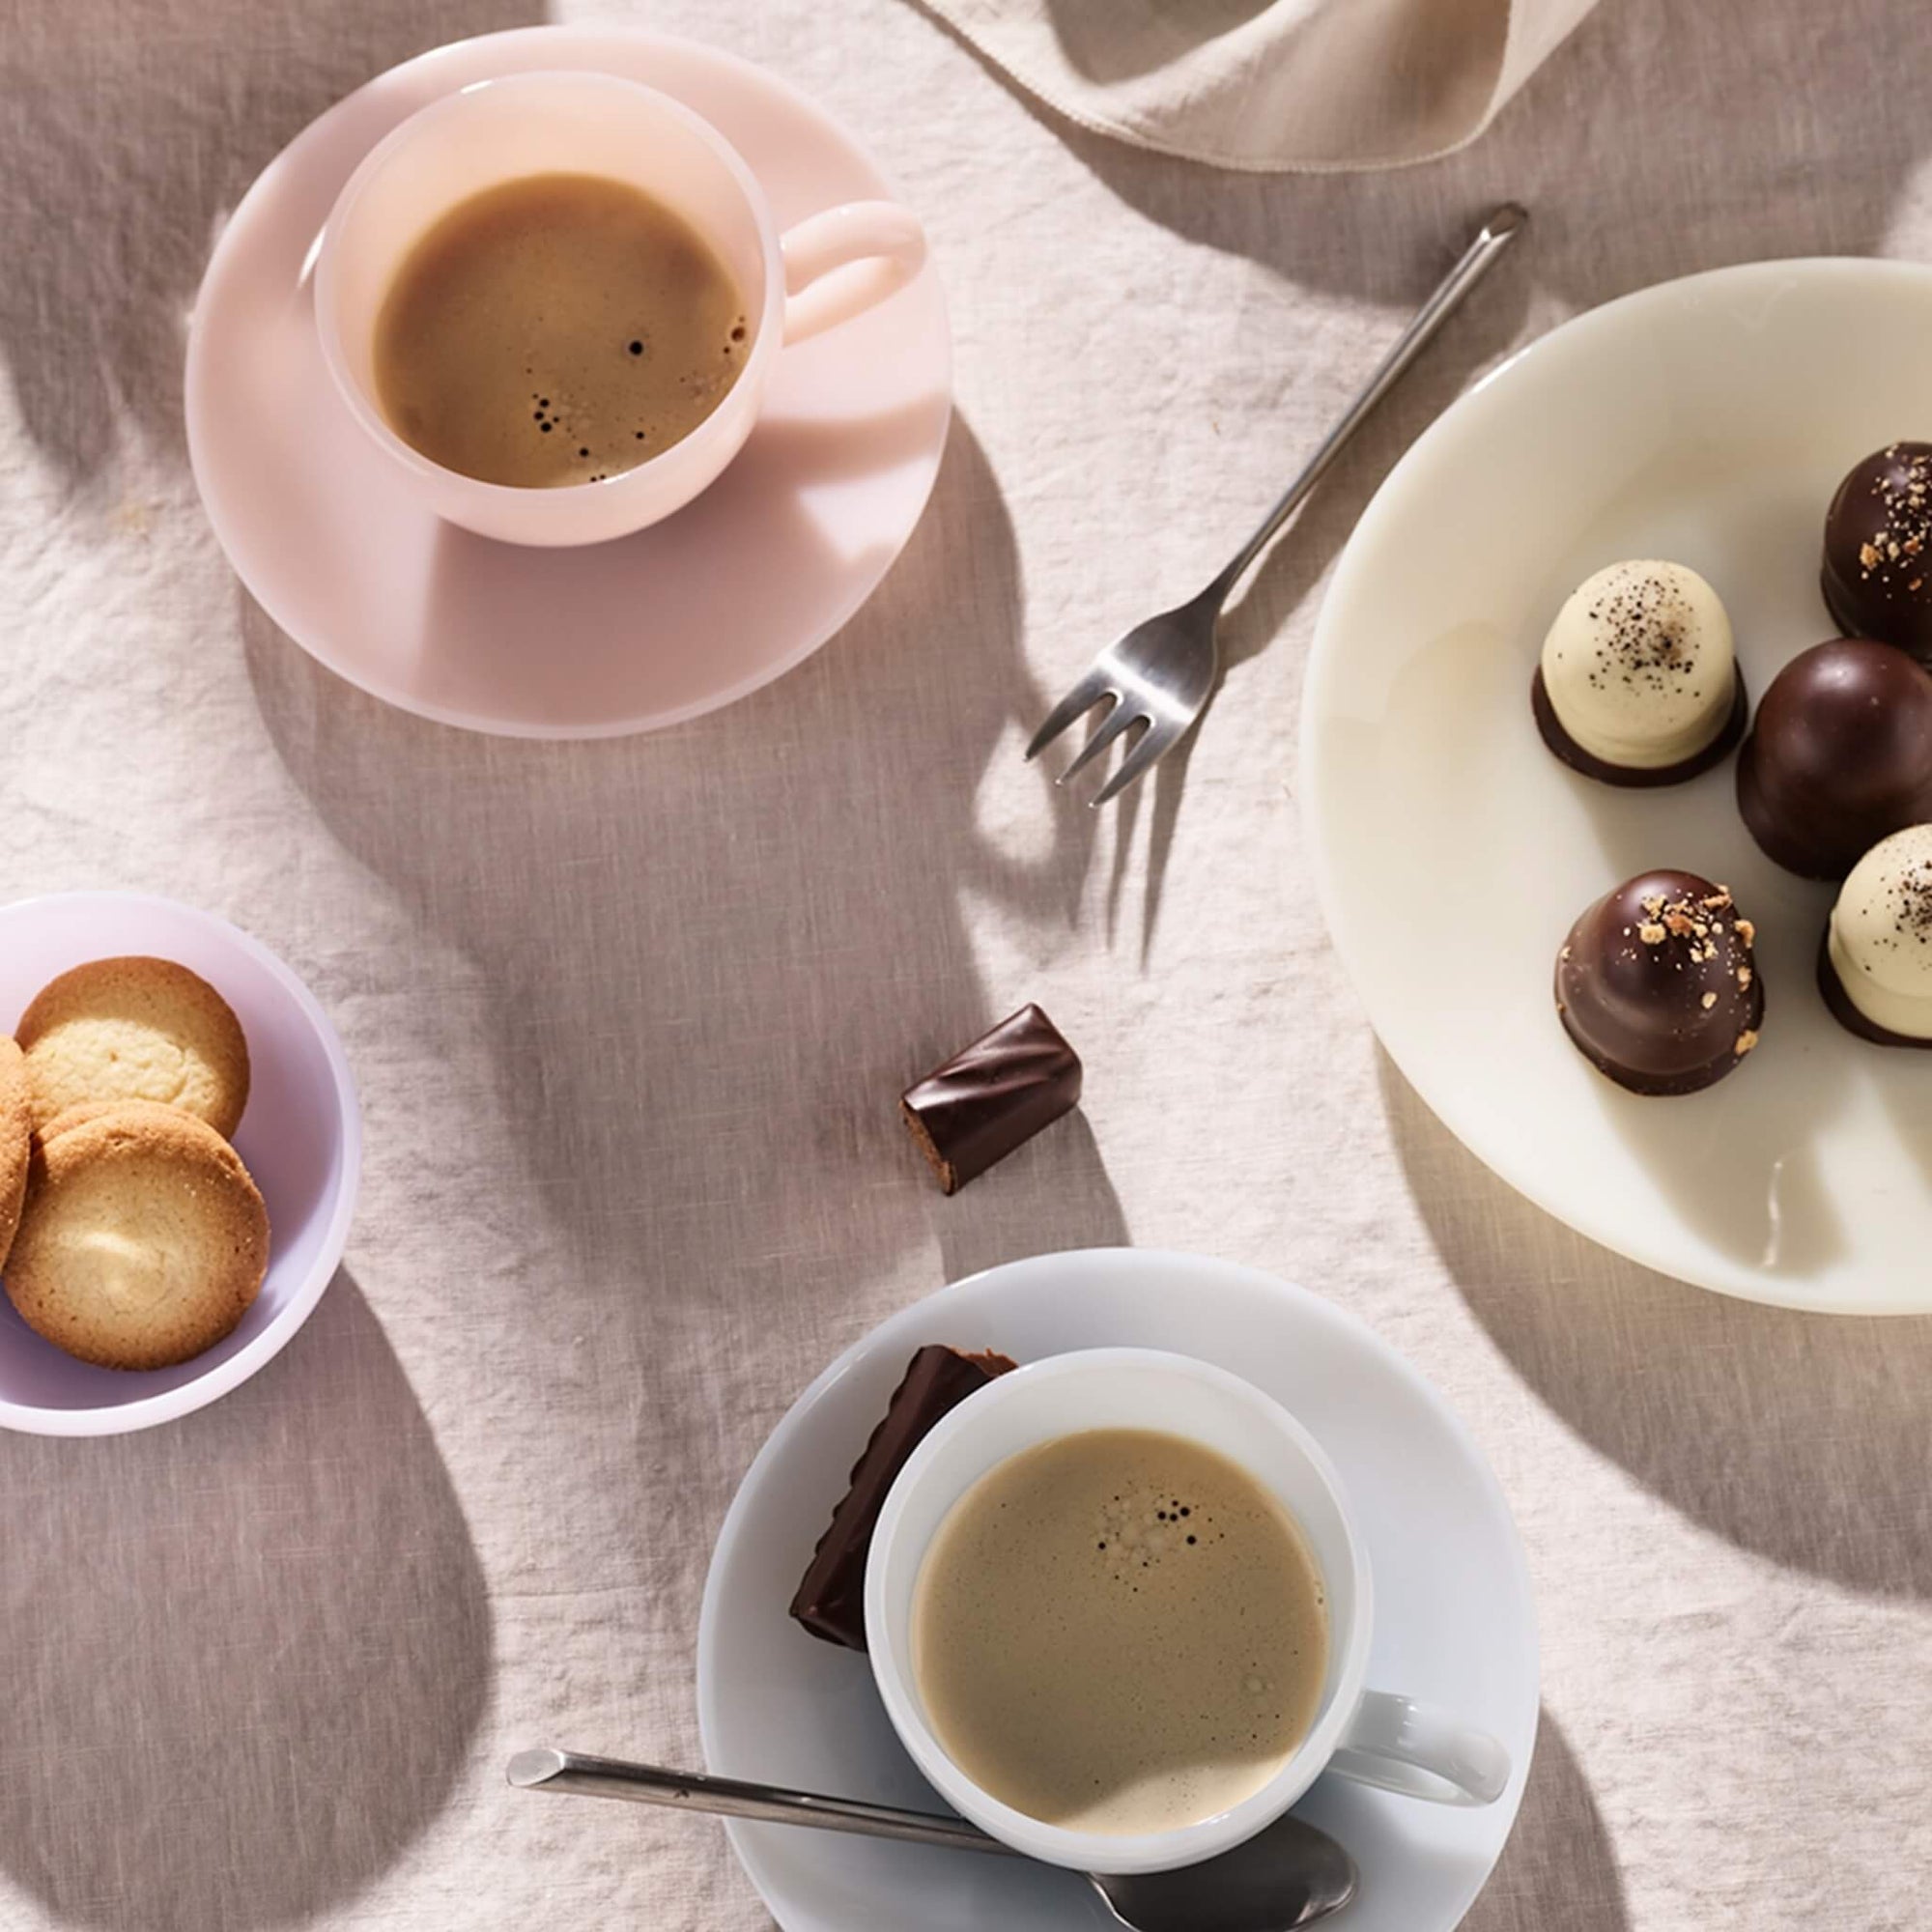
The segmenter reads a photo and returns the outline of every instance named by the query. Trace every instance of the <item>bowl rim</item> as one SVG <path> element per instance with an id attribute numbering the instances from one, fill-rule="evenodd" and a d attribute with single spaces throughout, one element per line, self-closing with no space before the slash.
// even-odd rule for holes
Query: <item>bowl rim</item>
<path id="1" fill-rule="evenodd" d="M 316 1259 L 281 1309 L 249 1344 L 190 1380 L 162 1393 L 105 1407 L 82 1408 L 44 1407 L 0 1398 L 0 1429 L 50 1436 L 82 1437 L 134 1433 L 202 1408 L 254 1376 L 286 1346 L 310 1316 L 339 1266 L 359 1195 L 363 1132 L 358 1098 L 345 1048 L 330 1019 L 307 985 L 276 952 L 225 917 L 159 894 L 103 888 L 34 895 L 0 905 L 0 915 L 32 912 L 53 906 L 111 902 L 121 906 L 160 908 L 199 923 L 263 968 L 291 998 L 320 1042 L 329 1068 L 341 1137 L 340 1176 Z"/>

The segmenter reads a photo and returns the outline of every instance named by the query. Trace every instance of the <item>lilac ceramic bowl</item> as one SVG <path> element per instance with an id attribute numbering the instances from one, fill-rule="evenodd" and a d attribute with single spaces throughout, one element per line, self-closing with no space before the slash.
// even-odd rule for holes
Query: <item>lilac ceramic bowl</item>
<path id="1" fill-rule="evenodd" d="M 128 893 L 89 892 L 32 899 L 0 908 L 0 1031 L 11 1029 L 38 990 L 58 974 L 93 958 L 148 953 L 176 960 L 208 980 L 235 1009 L 247 1038 L 251 1065 L 250 1097 L 234 1142 L 265 1198 L 271 1230 L 270 1264 L 261 1293 L 234 1334 L 189 1362 L 165 1370 L 128 1374 L 78 1362 L 34 1334 L 0 1296 L 0 1427 L 43 1435 L 95 1435 L 136 1431 L 198 1409 L 249 1378 L 286 1344 L 318 1302 L 343 1254 L 360 1173 L 360 1123 L 353 1082 L 339 1038 L 316 1000 L 282 961 L 242 931 L 213 915 L 163 898 Z"/>

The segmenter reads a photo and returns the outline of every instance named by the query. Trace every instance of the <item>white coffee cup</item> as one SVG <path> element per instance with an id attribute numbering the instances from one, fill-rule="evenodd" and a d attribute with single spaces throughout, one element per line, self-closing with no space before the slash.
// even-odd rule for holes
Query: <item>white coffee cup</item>
<path id="1" fill-rule="evenodd" d="M 724 469 L 750 436 L 781 348 L 868 309 L 921 270 L 926 255 L 923 233 L 912 213 L 888 201 L 856 202 L 828 210 L 781 234 L 765 195 L 745 162 L 715 128 L 681 103 L 641 84 L 599 72 L 530 72 L 475 83 L 416 112 L 373 149 L 345 185 L 323 232 L 314 270 L 314 313 L 326 362 L 352 413 L 436 514 L 487 536 L 528 545 L 574 545 L 623 536 L 667 517 L 697 496 Z M 415 243 L 442 215 L 472 195 L 509 181 L 545 173 L 586 173 L 635 185 L 684 216 L 715 248 L 745 297 L 748 342 L 739 377 L 711 415 L 683 439 L 634 468 L 594 481 L 544 489 L 498 485 L 464 475 L 429 460 L 396 434 L 384 415 L 373 379 L 375 326 L 398 270 Z M 831 271 L 867 261 L 878 265 L 815 288 Z"/>
<path id="2" fill-rule="evenodd" d="M 968 1398 L 925 1437 L 893 1486 L 874 1534 L 865 1585 L 866 1626 L 871 1664 L 887 1712 L 902 1743 L 927 1779 L 966 1819 L 1029 1857 L 1076 1869 L 1127 1873 L 1178 1868 L 1227 1852 L 1285 1813 L 1324 1771 L 1414 1797 L 1474 1804 L 1493 1803 L 1510 1780 L 1509 1753 L 1497 1740 L 1433 1707 L 1364 1688 L 1374 1624 L 1370 1564 L 1339 1479 L 1314 1438 L 1279 1405 L 1238 1378 L 1190 1358 L 1161 1351 L 1117 1349 L 1067 1353 L 1008 1373 Z M 1121 1428 L 1168 1432 L 1220 1453 L 1260 1482 L 1298 1525 L 1323 1578 L 1330 1623 L 1326 1674 L 1315 1720 L 1299 1746 L 1263 1788 L 1222 1813 L 1168 1832 L 1124 1835 L 1074 1831 L 1040 1822 L 1008 1805 L 970 1779 L 950 1757 L 931 1727 L 912 1666 L 911 1622 L 916 1584 L 933 1537 L 959 1498 L 995 1466 L 1038 1444 L 1087 1431 Z"/>

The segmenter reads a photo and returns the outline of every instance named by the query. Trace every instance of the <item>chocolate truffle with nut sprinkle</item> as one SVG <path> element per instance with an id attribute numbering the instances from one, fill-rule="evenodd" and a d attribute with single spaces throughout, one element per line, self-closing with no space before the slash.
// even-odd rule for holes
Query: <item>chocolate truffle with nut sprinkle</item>
<path id="1" fill-rule="evenodd" d="M 1826 605 L 1846 636 L 1883 639 L 1932 665 L 1932 442 L 1897 441 L 1864 459 L 1843 479 L 1826 518 L 1821 585 Z"/>
<path id="2" fill-rule="evenodd" d="M 1559 954 L 1554 975 L 1557 1012 L 1573 1043 L 1604 1075 L 1646 1097 L 1680 1095 L 1705 1089 L 1740 1066 L 1757 1045 L 1764 1010 L 1764 988 L 1755 964 L 1753 923 L 1740 915 L 1727 888 L 1683 870 L 1661 869 L 1634 876 L 1587 909 L 1577 920 Z"/>

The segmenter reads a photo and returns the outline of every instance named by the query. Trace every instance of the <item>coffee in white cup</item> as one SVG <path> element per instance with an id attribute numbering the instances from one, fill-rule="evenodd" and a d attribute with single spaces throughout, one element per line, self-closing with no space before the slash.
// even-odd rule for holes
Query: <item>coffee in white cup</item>
<path id="1" fill-rule="evenodd" d="M 1227 1810 L 1265 1786 L 1299 1747 L 1321 1704 L 1329 1643 L 1322 1579 L 1299 1530 L 1264 1487 L 1230 1459 L 1179 1435 L 1115 1427 L 1049 1439 L 996 1465 L 952 1507 L 923 1562 L 912 1613 L 913 1673 L 935 1734 L 953 1761 L 984 1790 L 1015 1809 L 1054 1826 L 1113 1834 L 1172 1831 Z"/>

